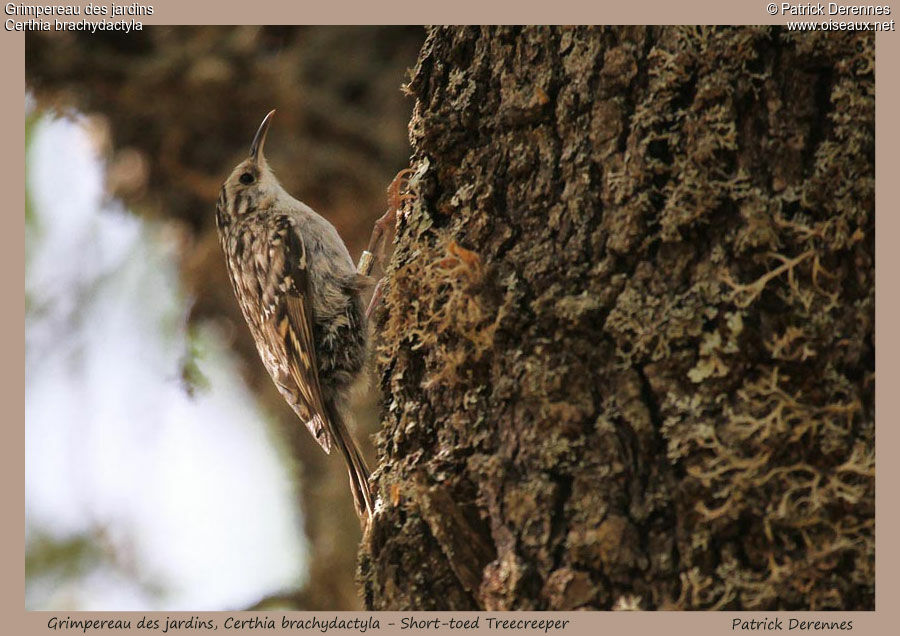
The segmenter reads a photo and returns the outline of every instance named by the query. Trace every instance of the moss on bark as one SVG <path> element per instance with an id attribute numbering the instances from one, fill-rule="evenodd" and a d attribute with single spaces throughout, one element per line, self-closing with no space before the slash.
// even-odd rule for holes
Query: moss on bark
<path id="1" fill-rule="evenodd" d="M 380 368 L 385 410 L 377 475 L 384 506 L 362 552 L 362 573 L 368 607 L 376 609 L 552 609 L 589 608 L 873 609 L 874 592 L 874 37 L 842 33 L 792 33 L 776 28 L 442 28 L 430 30 L 408 89 L 417 101 L 410 126 L 416 198 L 403 211 L 381 324 Z"/>

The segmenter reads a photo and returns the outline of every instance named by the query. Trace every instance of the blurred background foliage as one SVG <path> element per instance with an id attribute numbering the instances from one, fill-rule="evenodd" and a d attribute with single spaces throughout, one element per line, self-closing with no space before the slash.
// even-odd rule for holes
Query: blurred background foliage
<path id="1" fill-rule="evenodd" d="M 322 454 L 274 389 L 259 360 L 233 297 L 215 234 L 213 207 L 221 181 L 244 154 L 261 117 L 272 107 L 279 111 L 266 148 L 269 160 L 286 189 L 333 221 L 356 258 L 385 205 L 384 188 L 408 160 L 407 126 L 413 104 L 400 92 L 426 33 L 416 27 L 155 27 L 127 35 L 30 32 L 26 39 L 26 603 L 30 609 L 228 609 L 241 608 L 356 609 L 362 606 L 353 581 L 359 532 L 340 459 Z M 363 390 L 355 408 L 362 439 L 377 427 L 374 396 Z"/>

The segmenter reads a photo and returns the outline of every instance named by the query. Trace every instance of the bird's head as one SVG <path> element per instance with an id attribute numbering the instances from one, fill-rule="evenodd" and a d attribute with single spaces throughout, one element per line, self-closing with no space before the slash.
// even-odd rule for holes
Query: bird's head
<path id="1" fill-rule="evenodd" d="M 266 162 L 263 149 L 268 129 L 276 111 L 272 110 L 265 117 L 259 127 L 251 143 L 249 156 L 235 167 L 222 186 L 217 207 L 220 224 L 227 224 L 262 207 L 272 204 L 282 194 L 283 190 Z"/>

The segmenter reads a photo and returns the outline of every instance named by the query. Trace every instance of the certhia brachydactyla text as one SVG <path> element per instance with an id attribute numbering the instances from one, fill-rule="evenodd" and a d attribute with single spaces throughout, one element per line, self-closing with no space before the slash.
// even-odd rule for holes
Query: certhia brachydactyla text
<path id="1" fill-rule="evenodd" d="M 332 224 L 283 189 L 268 166 L 262 151 L 274 110 L 265 117 L 252 142 L 249 157 L 237 166 L 222 186 L 217 204 L 217 227 L 235 294 L 264 364 L 284 398 L 327 453 L 336 445 L 346 461 L 356 509 L 365 526 L 373 513 L 373 499 L 369 487 L 367 466 L 344 420 L 350 386 L 363 370 L 367 347 L 367 328 L 360 295 L 369 279 L 357 272 L 345 245 Z"/>

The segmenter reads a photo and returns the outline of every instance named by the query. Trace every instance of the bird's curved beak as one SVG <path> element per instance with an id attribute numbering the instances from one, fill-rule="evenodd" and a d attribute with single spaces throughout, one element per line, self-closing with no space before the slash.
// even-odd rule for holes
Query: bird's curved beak
<path id="1" fill-rule="evenodd" d="M 272 119 L 276 111 L 274 108 L 265 116 L 256 133 L 251 144 L 249 155 L 257 162 L 262 156 L 266 135 Z"/>

